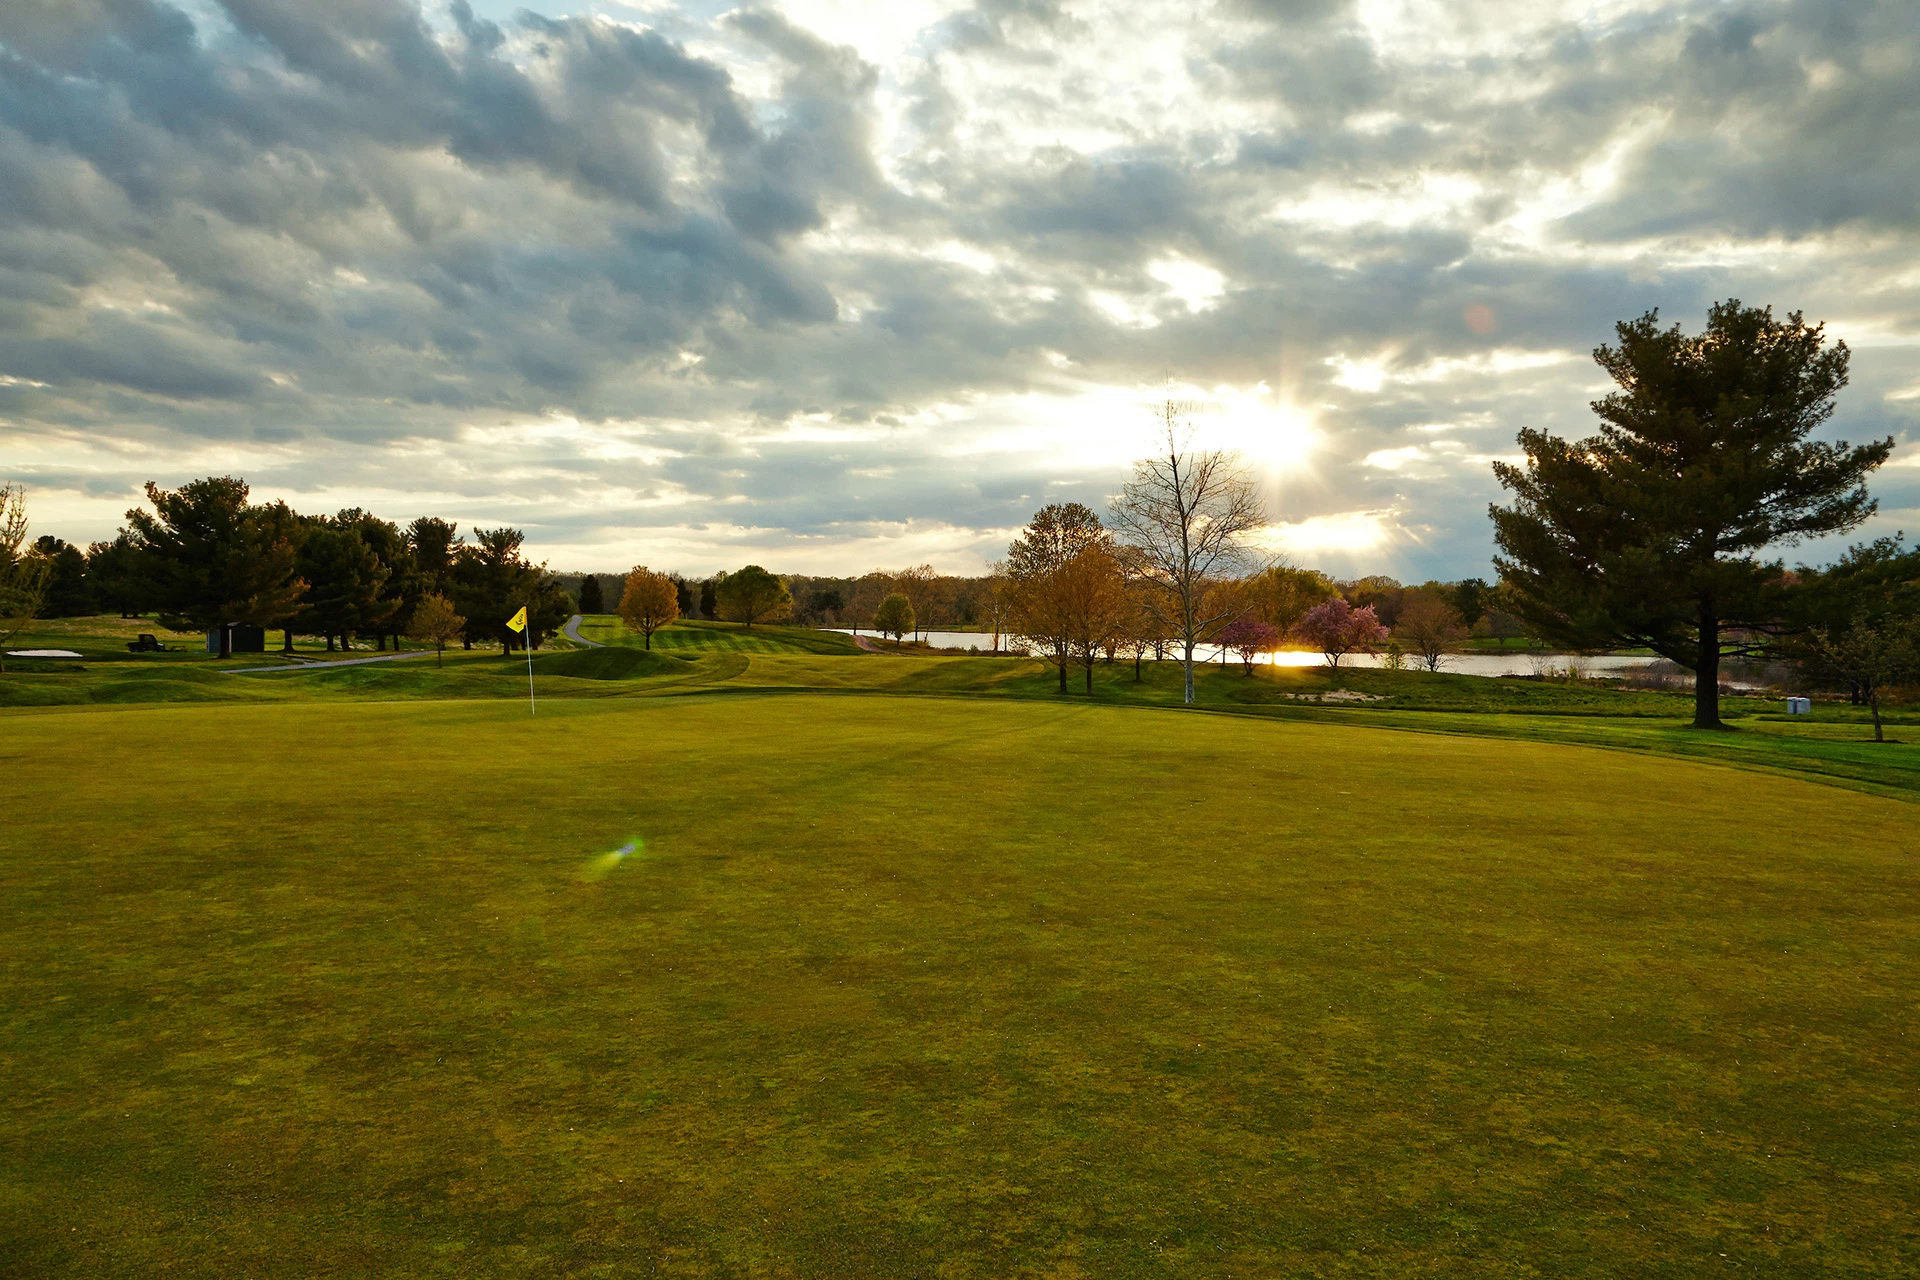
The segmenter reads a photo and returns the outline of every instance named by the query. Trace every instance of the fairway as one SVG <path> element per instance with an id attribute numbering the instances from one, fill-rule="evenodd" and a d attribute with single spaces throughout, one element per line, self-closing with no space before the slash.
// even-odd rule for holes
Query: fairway
<path id="1" fill-rule="evenodd" d="M 650 648 L 655 651 L 688 656 L 710 653 L 851 655 L 861 652 L 853 638 L 837 632 L 776 625 L 746 628 L 736 624 L 684 619 L 674 622 L 652 636 L 650 646 L 644 637 L 626 629 L 614 615 L 592 615 L 583 619 L 578 630 L 585 639 L 599 644 Z"/>
<path id="2" fill-rule="evenodd" d="M 1651 754 L 1095 704 L 740 692 L 713 696 L 511 701 L 309 702 L 10 710 L 0 724 L 8 819 L 0 831 L 0 1275 L 1065 1277 L 1911 1275 L 1920 1265 L 1914 1186 L 1920 1175 L 1920 878 L 1912 803 Z"/>

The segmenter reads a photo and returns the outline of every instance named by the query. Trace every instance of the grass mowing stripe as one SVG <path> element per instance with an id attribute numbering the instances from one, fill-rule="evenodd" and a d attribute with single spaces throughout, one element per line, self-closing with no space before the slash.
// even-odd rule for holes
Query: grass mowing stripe
<path id="1" fill-rule="evenodd" d="M 1908 1209 L 1920 1051 L 1910 1031 L 1920 920 L 1910 807 L 1781 778 L 1755 790 L 1722 769 L 1569 746 L 1044 702 L 805 696 L 557 701 L 531 722 L 504 701 L 300 703 L 46 711 L 7 717 L 14 814 L 0 834 L 0 1159 L 9 1171 L 0 1224 L 12 1268 L 34 1275 L 1005 1275 L 1009 1269 L 1122 1277 L 1245 1275 L 1693 1276 L 1706 1273 L 1901 1275 L 1920 1265 Z M 646 850 L 595 879 L 600 856 L 637 835 Z M 98 769 L 103 742 L 139 768 Z"/>

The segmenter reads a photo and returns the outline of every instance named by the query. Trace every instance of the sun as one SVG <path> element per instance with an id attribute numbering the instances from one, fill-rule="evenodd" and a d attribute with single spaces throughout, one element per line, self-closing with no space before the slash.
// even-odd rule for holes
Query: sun
<path id="1" fill-rule="evenodd" d="M 1211 446 L 1236 450 L 1270 478 L 1279 478 L 1310 470 L 1312 456 L 1321 446 L 1322 436 L 1310 413 L 1262 383 L 1250 390 L 1221 386 L 1206 394 L 1201 420 L 1202 431 Z"/>

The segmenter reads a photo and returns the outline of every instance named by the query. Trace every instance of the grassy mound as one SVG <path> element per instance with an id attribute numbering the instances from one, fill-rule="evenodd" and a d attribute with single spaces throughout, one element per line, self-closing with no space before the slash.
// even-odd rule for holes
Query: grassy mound
<path id="1" fill-rule="evenodd" d="M 578 650 L 536 658 L 536 668 L 540 674 L 599 680 L 623 680 L 663 674 L 684 674 L 689 666 L 684 659 L 666 654 L 621 647 Z"/>
<path id="2" fill-rule="evenodd" d="M 1 831 L 0 1242 L 20 1275 L 1621 1276 L 1914 1274 L 1920 1254 L 1911 1223 L 1920 901 L 1910 804 L 1645 755 L 1312 723 L 1033 701 L 806 695 L 560 701 L 315 702 L 13 712 L 2 744 L 11 805 Z"/>

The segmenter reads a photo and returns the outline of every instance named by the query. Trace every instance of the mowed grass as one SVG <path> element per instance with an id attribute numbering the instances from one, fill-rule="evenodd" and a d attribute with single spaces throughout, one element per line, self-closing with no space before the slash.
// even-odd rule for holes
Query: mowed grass
<path id="1" fill-rule="evenodd" d="M 1198 703 L 1206 709 L 1264 716 L 1331 720 L 1434 732 L 1570 742 L 1712 760 L 1759 771 L 1809 775 L 1880 795 L 1920 795 L 1920 716 L 1907 704 L 1888 709 L 1889 743 L 1873 744 L 1866 709 L 1823 700 L 1812 717 L 1787 717 L 1779 696 L 1728 697 L 1722 709 L 1735 731 L 1704 734 L 1690 729 L 1691 697 L 1685 693 L 1628 691 L 1603 685 L 1382 670 L 1260 667 L 1249 677 L 1237 665 L 1208 664 L 1197 671 Z M 532 685 L 542 700 L 816 691 L 1029 699 L 1172 708 L 1182 701 L 1178 663 L 1144 663 L 1139 681 L 1130 662 L 1097 665 L 1091 695 L 1076 675 L 1064 696 L 1046 663 L 1025 658 L 859 649 L 851 637 L 808 629 L 705 622 L 679 622 L 657 635 L 649 652 L 609 614 L 585 619 L 582 633 L 610 644 L 604 649 L 574 649 L 563 640 L 535 655 Z M 65 628 L 65 642 L 92 655 L 81 661 L 17 659 L 0 678 L 0 707 L 166 703 L 523 699 L 529 673 L 518 657 L 482 650 L 370 663 L 247 672 L 249 667 L 281 667 L 276 655 L 247 655 L 223 663 L 204 654 L 115 655 L 107 642 L 121 630 L 154 625 L 150 620 L 93 619 L 36 625 Z"/>
<path id="2" fill-rule="evenodd" d="M 1902 1276 L 1918 1268 L 1920 880 L 1911 804 L 1676 760 L 1567 746 L 1081 704 L 808 694 L 555 701 L 534 718 L 505 701 L 15 710 L 0 721 L 9 808 L 0 843 L 0 1273 L 40 1276 Z"/>
<path id="3" fill-rule="evenodd" d="M 668 625 L 651 637 L 651 651 L 690 656 L 711 652 L 763 654 L 855 655 L 862 652 L 851 636 L 830 631 L 766 624 L 750 627 L 735 623 L 683 619 Z M 646 648 L 648 642 L 641 635 L 628 631 L 616 615 L 586 615 L 578 629 L 583 638 L 602 644 Z"/>

